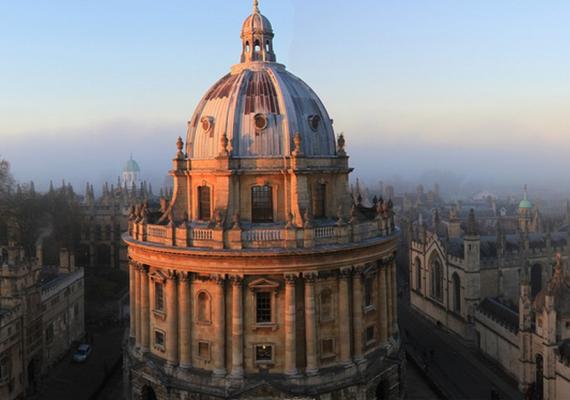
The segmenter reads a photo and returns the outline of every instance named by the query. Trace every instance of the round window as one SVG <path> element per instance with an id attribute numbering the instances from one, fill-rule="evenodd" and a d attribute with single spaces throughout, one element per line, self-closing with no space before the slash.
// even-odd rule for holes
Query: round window
<path id="1" fill-rule="evenodd" d="M 202 128 L 204 132 L 209 132 L 212 128 L 212 119 L 209 117 L 203 117 L 201 120 L 201 122 Z"/>
<path id="2" fill-rule="evenodd" d="M 262 130 L 266 128 L 268 124 L 268 122 L 267 117 L 263 114 L 257 114 L 254 116 L 255 126 L 258 130 Z"/>
<path id="3" fill-rule="evenodd" d="M 310 128 L 314 131 L 317 131 L 319 128 L 321 119 L 320 116 L 316 115 L 311 115 L 309 118 L 309 124 Z"/>

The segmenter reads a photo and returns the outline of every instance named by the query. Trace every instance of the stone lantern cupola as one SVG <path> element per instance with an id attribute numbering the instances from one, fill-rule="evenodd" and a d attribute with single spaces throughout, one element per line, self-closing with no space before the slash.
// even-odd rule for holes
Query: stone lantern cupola
<path id="1" fill-rule="evenodd" d="M 254 0 L 253 12 L 244 22 L 242 27 L 241 36 L 243 46 L 241 58 L 241 63 L 247 63 L 255 61 L 276 62 L 276 57 L 273 48 L 273 42 L 274 34 L 271 24 L 267 18 L 260 13 L 258 0 Z"/>

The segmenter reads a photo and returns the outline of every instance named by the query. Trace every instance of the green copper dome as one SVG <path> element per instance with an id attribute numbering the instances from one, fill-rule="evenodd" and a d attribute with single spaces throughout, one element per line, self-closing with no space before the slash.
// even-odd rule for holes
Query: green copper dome
<path id="1" fill-rule="evenodd" d="M 528 194 L 527 187 L 525 184 L 524 189 L 524 196 L 522 200 L 520 201 L 519 205 L 519 209 L 531 209 L 533 208 L 533 204 L 528 200 Z"/>
<path id="2" fill-rule="evenodd" d="M 140 172 L 140 168 L 138 164 L 135 160 L 134 161 L 131 155 L 131 158 L 127 161 L 123 170 L 125 172 Z"/>

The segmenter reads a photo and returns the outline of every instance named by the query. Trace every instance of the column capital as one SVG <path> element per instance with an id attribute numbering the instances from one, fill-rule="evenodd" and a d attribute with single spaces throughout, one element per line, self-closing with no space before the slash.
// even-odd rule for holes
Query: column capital
<path id="1" fill-rule="evenodd" d="M 286 285 L 293 285 L 295 284 L 296 280 L 299 276 L 299 274 L 293 273 L 288 273 L 284 275 L 284 277 Z"/>
<path id="2" fill-rule="evenodd" d="M 178 272 L 178 280 L 181 282 L 189 282 L 194 280 L 194 273 L 190 272 Z"/>
<path id="3" fill-rule="evenodd" d="M 212 281 L 222 286 L 225 284 L 226 279 L 224 275 L 218 274 L 212 274 L 207 278 Z"/>
<path id="4" fill-rule="evenodd" d="M 340 279 L 347 279 L 352 275 L 353 271 L 352 265 L 348 267 L 343 267 L 339 269 L 339 275 Z"/>
<path id="5" fill-rule="evenodd" d="M 241 286 L 243 285 L 244 277 L 241 275 L 230 275 L 228 278 L 233 286 Z"/>
<path id="6" fill-rule="evenodd" d="M 316 272 L 312 272 L 303 272 L 302 275 L 305 282 L 310 284 L 314 284 L 318 278 L 318 273 Z"/>
<path id="7" fill-rule="evenodd" d="M 168 270 L 166 275 L 166 279 L 170 280 L 175 281 L 179 278 L 179 274 L 177 271 L 173 270 Z"/>

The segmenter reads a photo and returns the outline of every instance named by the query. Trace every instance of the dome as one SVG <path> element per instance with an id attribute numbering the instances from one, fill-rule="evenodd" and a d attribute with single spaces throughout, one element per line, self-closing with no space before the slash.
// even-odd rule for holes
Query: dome
<path id="1" fill-rule="evenodd" d="M 528 200 L 528 194 L 527 185 L 525 185 L 524 188 L 524 194 L 523 198 L 520 202 L 519 205 L 519 209 L 531 209 L 533 208 L 533 204 Z"/>
<path id="2" fill-rule="evenodd" d="M 133 161 L 132 155 L 131 157 L 126 163 L 124 167 L 123 172 L 140 172 L 140 168 L 138 164 L 134 159 Z"/>
<path id="3" fill-rule="evenodd" d="M 293 139 L 298 132 L 301 140 L 301 150 L 304 155 L 310 157 L 327 157 L 336 155 L 336 142 L 331 120 L 323 104 L 315 92 L 303 81 L 286 70 L 284 66 L 275 62 L 276 58 L 273 52 L 273 32 L 269 20 L 260 13 L 256 1 L 253 13 L 244 22 L 241 33 L 242 43 L 241 63 L 232 67 L 230 73 L 223 77 L 208 90 L 197 107 L 188 125 L 187 140 L 187 154 L 190 159 L 211 159 L 220 155 L 220 143 L 225 142 L 225 135 L 228 140 L 228 149 L 232 157 L 277 157 L 290 156 L 295 148 Z"/>

